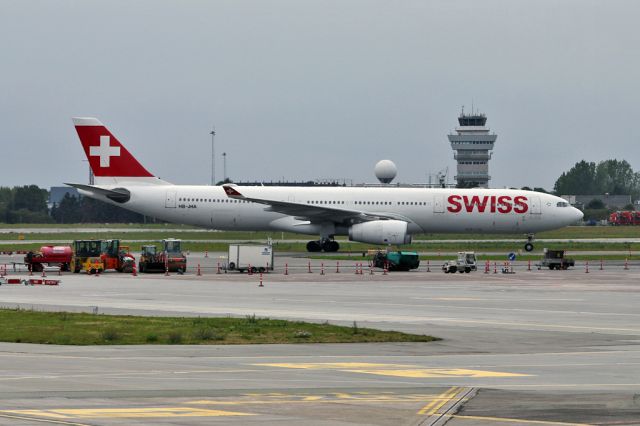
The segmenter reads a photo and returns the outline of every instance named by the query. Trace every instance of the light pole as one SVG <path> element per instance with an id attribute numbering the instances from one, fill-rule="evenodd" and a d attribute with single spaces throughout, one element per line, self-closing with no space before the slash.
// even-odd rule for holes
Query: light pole
<path id="1" fill-rule="evenodd" d="M 211 186 L 213 186 L 216 184 L 215 179 L 215 136 L 216 132 L 215 130 L 215 126 L 212 126 L 212 131 L 210 132 L 211 138 L 211 156 L 212 154 L 211 161 L 212 161 L 211 168 Z"/>
<path id="2" fill-rule="evenodd" d="M 222 157 L 223 155 L 223 175 L 224 181 L 226 184 L 227 178 L 227 173 L 226 156 L 226 152 L 223 152 Z"/>

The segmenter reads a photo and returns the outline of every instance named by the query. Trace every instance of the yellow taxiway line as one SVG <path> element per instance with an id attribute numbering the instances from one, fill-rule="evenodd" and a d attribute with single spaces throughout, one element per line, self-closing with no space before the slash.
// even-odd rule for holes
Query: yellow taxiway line
<path id="1" fill-rule="evenodd" d="M 457 387 L 452 387 L 435 398 L 430 402 L 418 411 L 418 415 L 431 415 L 436 414 L 438 410 L 448 402 L 450 401 L 460 392 L 461 388 Z"/>

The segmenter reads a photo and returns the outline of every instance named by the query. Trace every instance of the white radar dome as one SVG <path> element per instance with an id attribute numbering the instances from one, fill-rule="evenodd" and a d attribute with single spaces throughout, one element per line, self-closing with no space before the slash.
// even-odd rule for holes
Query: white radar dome
<path id="1" fill-rule="evenodd" d="M 395 178 L 397 174 L 397 167 L 392 161 L 388 160 L 381 160 L 376 164 L 374 169 L 375 175 L 381 183 L 388 184 Z"/>

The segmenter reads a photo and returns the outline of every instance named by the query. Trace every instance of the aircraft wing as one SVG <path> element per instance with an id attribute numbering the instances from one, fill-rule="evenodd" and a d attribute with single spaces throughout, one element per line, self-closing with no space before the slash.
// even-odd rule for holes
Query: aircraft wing
<path id="1" fill-rule="evenodd" d="M 291 202 L 244 196 L 235 187 L 223 185 L 223 188 L 228 197 L 266 205 L 268 206 L 264 211 L 272 211 L 292 216 L 299 220 L 308 220 L 312 222 L 329 222 L 351 224 L 379 220 L 398 219 L 408 221 L 404 218 L 399 218 L 392 214 L 380 213 L 366 213 L 362 211 L 332 207 Z"/>

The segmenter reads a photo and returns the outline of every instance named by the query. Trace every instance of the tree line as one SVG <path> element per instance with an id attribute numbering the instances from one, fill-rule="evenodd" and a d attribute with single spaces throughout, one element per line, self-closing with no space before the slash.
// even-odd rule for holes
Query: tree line
<path id="1" fill-rule="evenodd" d="M 0 187 L 0 223 L 14 224 L 19 223 L 127 223 L 142 223 L 146 220 L 144 216 L 104 202 L 87 197 L 77 197 L 66 194 L 59 204 L 54 204 L 49 210 L 47 203 L 49 192 L 34 185 L 12 187 Z"/>
<path id="2" fill-rule="evenodd" d="M 575 164 L 569 171 L 562 173 L 560 177 L 556 180 L 554 187 L 554 193 L 558 195 L 582 195 L 599 194 L 622 195 L 630 195 L 634 201 L 640 196 L 640 173 L 634 171 L 629 163 L 625 160 L 621 160 L 612 159 L 597 163 L 583 160 Z"/>

